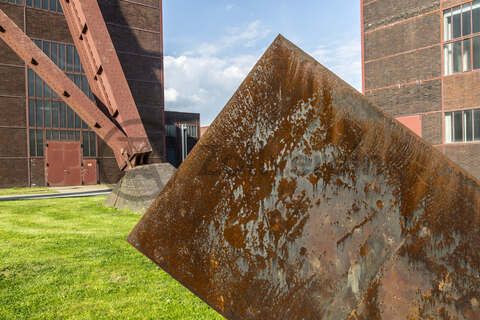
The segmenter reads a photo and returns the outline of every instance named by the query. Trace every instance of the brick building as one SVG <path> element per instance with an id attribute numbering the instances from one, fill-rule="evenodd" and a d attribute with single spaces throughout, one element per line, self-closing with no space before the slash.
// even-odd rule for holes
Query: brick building
<path id="1" fill-rule="evenodd" d="M 109 183 L 116 182 L 122 174 L 118 168 L 112 152 L 82 120 L 31 70 L 25 64 L 7 45 L 0 40 L 0 187 L 39 185 L 47 185 L 49 180 L 46 174 L 45 148 L 49 141 L 80 141 L 82 146 L 81 159 L 84 171 L 88 170 L 89 183 L 105 182 Z M 148 136 L 153 149 L 149 162 L 167 162 L 166 152 L 163 66 L 162 0 L 139 0 L 134 2 L 125 0 L 98 0 L 100 7 Z M 88 95 L 94 99 L 90 90 L 58 0 L 0 0 L 0 8 Z M 192 122 L 197 124 L 197 118 L 193 117 Z"/>
<path id="2" fill-rule="evenodd" d="M 440 0 L 361 0 L 362 28 L 363 93 L 386 112 L 395 117 L 413 130 L 475 176 L 480 178 L 480 89 L 480 11 L 480 1 Z"/>

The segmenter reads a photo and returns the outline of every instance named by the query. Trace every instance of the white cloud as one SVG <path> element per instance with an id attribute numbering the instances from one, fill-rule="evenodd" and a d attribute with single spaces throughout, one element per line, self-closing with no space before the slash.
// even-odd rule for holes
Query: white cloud
<path id="1" fill-rule="evenodd" d="M 180 111 L 200 113 L 202 124 L 209 124 L 223 107 L 258 59 L 256 54 L 242 54 L 230 55 L 224 52 L 235 51 L 239 48 L 251 48 L 260 40 L 268 36 L 271 32 L 259 21 L 254 21 L 243 28 L 231 28 L 225 36 L 212 43 L 203 43 L 199 47 L 178 56 L 165 56 L 165 79 L 166 83 L 165 96 L 167 109 Z"/>
<path id="2" fill-rule="evenodd" d="M 210 124 L 235 91 L 259 57 L 262 52 L 257 49 L 258 41 L 270 35 L 270 30 L 259 21 L 254 21 L 243 28 L 231 28 L 225 36 L 212 43 L 204 43 L 193 50 L 184 53 L 178 56 L 165 56 L 166 106 L 168 110 L 173 110 L 200 113 L 202 125 Z M 320 45 L 311 54 L 321 63 L 358 89 L 361 87 L 361 52 L 360 41 L 352 40 L 344 42 L 338 42 L 327 45 Z M 250 54 L 240 53 L 236 54 L 230 52 L 251 52 Z"/>
<path id="3" fill-rule="evenodd" d="M 331 70 L 359 91 L 361 90 L 361 78 L 362 74 L 361 57 L 361 40 L 353 39 L 345 42 L 338 42 L 327 45 L 322 45 L 312 52 L 312 56 L 316 58 L 319 62 Z"/>
<path id="4" fill-rule="evenodd" d="M 178 91 L 174 88 L 166 88 L 165 91 L 165 100 L 168 104 L 168 102 L 173 102 L 177 101 L 179 95 Z"/>

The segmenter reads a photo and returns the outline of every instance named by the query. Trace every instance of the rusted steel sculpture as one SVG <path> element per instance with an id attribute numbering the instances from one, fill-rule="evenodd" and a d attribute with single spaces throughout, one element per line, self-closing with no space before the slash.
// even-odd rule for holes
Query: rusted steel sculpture
<path id="1" fill-rule="evenodd" d="M 360 94 L 284 38 L 280 37 L 270 47 L 128 238 L 133 245 L 228 319 L 480 319 L 480 188 L 477 181 L 396 121 L 387 117 Z"/>
<path id="2" fill-rule="evenodd" d="M 61 3 L 71 32 L 78 50 L 82 65 L 86 70 L 90 85 L 98 100 L 99 106 L 91 101 L 50 59 L 0 8 L 0 38 L 32 69 L 51 87 L 53 91 L 71 107 L 109 146 L 113 151 L 120 169 L 132 168 L 145 163 L 148 156 L 152 149 L 116 53 L 106 27 L 97 2 L 88 0 L 62 0 Z M 104 106 L 108 109 L 109 114 L 104 114 L 100 108 Z"/>

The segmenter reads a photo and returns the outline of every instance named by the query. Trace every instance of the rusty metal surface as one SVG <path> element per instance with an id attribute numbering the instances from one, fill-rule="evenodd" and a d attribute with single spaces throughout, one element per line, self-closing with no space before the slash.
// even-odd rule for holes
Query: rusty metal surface
<path id="1" fill-rule="evenodd" d="M 130 139 L 137 153 L 150 153 L 152 149 L 144 127 L 141 121 L 139 113 L 125 76 L 116 51 L 110 36 L 97 0 L 60 0 L 65 17 L 76 46 L 82 64 L 93 92 L 102 102 L 117 121 Z"/>
<path id="2" fill-rule="evenodd" d="M 121 169 L 134 166 L 152 149 L 146 146 L 142 135 L 138 136 L 127 136 L 117 125 L 113 120 L 105 115 L 75 84 L 63 71 L 56 66 L 42 50 L 38 48 L 32 40 L 0 9 L 0 38 L 38 75 L 47 83 L 58 96 L 73 109 L 88 125 L 93 130 L 107 143 L 114 153 L 118 164 Z M 123 127 L 142 127 L 140 117 L 128 123 Z"/>
<path id="3" fill-rule="evenodd" d="M 400 124 L 384 115 L 360 94 L 284 38 L 279 37 L 267 51 L 131 234 L 128 241 L 228 319 L 480 319 L 480 188 L 478 182 L 429 145 Z"/>
<path id="4" fill-rule="evenodd" d="M 98 167 L 97 160 L 95 159 L 83 159 L 82 164 L 83 162 L 82 169 L 82 185 L 97 185 L 99 182 L 98 171 Z"/>
<path id="5" fill-rule="evenodd" d="M 52 187 L 63 186 L 76 186 L 82 184 L 82 167 L 81 165 L 82 161 L 81 142 L 65 141 L 48 141 L 45 147 L 45 170 L 47 185 Z"/>

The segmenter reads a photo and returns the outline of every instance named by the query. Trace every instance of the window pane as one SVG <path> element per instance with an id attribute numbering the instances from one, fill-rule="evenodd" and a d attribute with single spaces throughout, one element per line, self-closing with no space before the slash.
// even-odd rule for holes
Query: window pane
<path id="1" fill-rule="evenodd" d="M 465 137 L 465 141 L 472 141 L 473 139 L 473 127 L 472 110 L 469 110 L 464 112 L 464 126 L 465 130 L 464 135 Z"/>
<path id="2" fill-rule="evenodd" d="M 480 32 L 480 0 L 477 0 L 473 2 L 472 13 L 472 17 L 473 31 L 474 33 L 479 32 Z"/>
<path id="3" fill-rule="evenodd" d="M 480 37 L 476 37 L 472 39 L 473 43 L 473 68 L 475 69 L 479 69 L 480 67 Z"/>
<path id="4" fill-rule="evenodd" d="M 60 128 L 66 128 L 66 105 L 62 102 L 59 107 L 60 108 L 59 111 L 60 111 L 59 113 L 60 119 L 59 124 L 60 122 Z"/>
<path id="5" fill-rule="evenodd" d="M 460 37 L 461 37 L 462 33 L 461 32 L 461 6 L 459 6 L 452 9 L 453 23 L 453 39 Z"/>
<path id="6" fill-rule="evenodd" d="M 31 129 L 30 128 L 29 133 L 30 155 L 31 156 L 36 156 L 36 145 L 35 130 Z"/>
<path id="7" fill-rule="evenodd" d="M 43 127 L 44 122 L 43 117 L 43 101 L 41 100 L 37 100 L 36 103 L 36 126 L 39 127 Z"/>
<path id="8" fill-rule="evenodd" d="M 67 45 L 67 66 L 66 70 L 72 72 L 70 71 L 74 71 L 74 53 L 73 46 L 71 45 Z"/>
<path id="9" fill-rule="evenodd" d="M 469 71 L 472 69 L 471 62 L 471 39 L 468 39 L 463 41 L 463 60 L 462 58 L 463 70 L 464 72 Z"/>
<path id="10" fill-rule="evenodd" d="M 57 101 L 53 101 L 52 104 L 52 127 L 54 128 L 58 128 L 59 126 L 59 104 L 61 104 Z"/>
<path id="11" fill-rule="evenodd" d="M 60 69 L 65 70 L 65 46 L 63 45 L 59 45 L 58 60 L 58 65 Z"/>
<path id="12" fill-rule="evenodd" d="M 45 127 L 51 127 L 52 121 L 51 123 L 52 109 L 52 105 L 51 101 L 45 101 L 45 108 L 44 106 L 45 114 Z"/>
<path id="13" fill-rule="evenodd" d="M 452 38 L 452 13 L 451 9 L 449 9 L 444 11 L 444 37 L 445 41 L 451 40 Z"/>
<path id="14" fill-rule="evenodd" d="M 80 73 L 81 71 L 81 65 L 79 56 L 77 50 L 74 50 L 74 63 L 75 67 L 74 71 Z"/>
<path id="15" fill-rule="evenodd" d="M 75 128 L 79 129 L 80 127 L 81 129 L 81 119 L 76 113 L 75 116 Z"/>
<path id="16" fill-rule="evenodd" d="M 32 69 L 28 69 L 28 95 L 29 97 L 33 97 L 34 96 L 35 78 L 34 73 Z"/>
<path id="17" fill-rule="evenodd" d="M 445 58 L 444 69 L 445 75 L 451 75 L 453 72 L 453 44 L 446 44 L 444 48 L 444 60 Z"/>
<path id="18" fill-rule="evenodd" d="M 474 140 L 480 140 L 480 110 L 474 110 Z"/>
<path id="19" fill-rule="evenodd" d="M 56 43 L 52 43 L 51 48 L 51 52 L 52 60 L 58 67 L 58 45 Z"/>
<path id="20" fill-rule="evenodd" d="M 42 3 L 42 9 L 48 10 L 48 0 L 43 0 Z"/>
<path id="21" fill-rule="evenodd" d="M 56 8 L 57 0 L 50 0 L 50 10 L 52 11 L 56 11 L 57 7 Z"/>
<path id="22" fill-rule="evenodd" d="M 33 126 L 32 127 L 36 126 L 35 115 L 35 101 L 31 99 L 29 101 L 29 126 Z"/>
<path id="23" fill-rule="evenodd" d="M 44 148 L 43 141 L 43 134 L 42 130 L 36 130 L 36 150 L 37 154 L 36 155 L 40 157 L 43 156 L 43 146 Z"/>
<path id="24" fill-rule="evenodd" d="M 464 4 L 462 10 L 462 32 L 463 36 L 467 36 L 467 35 L 471 34 L 471 4 Z"/>
<path id="25" fill-rule="evenodd" d="M 40 77 L 36 74 L 35 75 L 35 96 L 38 97 L 43 97 L 43 82 Z"/>
<path id="26" fill-rule="evenodd" d="M 461 111 L 459 112 L 454 112 L 454 142 L 462 142 L 463 140 L 463 124 L 462 113 Z"/>
<path id="27" fill-rule="evenodd" d="M 453 43 L 453 73 L 461 72 L 462 70 L 462 42 L 460 41 Z"/>
<path id="28" fill-rule="evenodd" d="M 43 51 L 46 55 L 50 57 L 51 55 L 51 51 L 50 42 L 48 41 L 43 41 Z"/>
<path id="29" fill-rule="evenodd" d="M 83 132 L 82 135 L 83 153 L 84 156 L 89 156 L 90 149 L 90 145 L 89 143 L 90 141 L 88 132 Z"/>
<path id="30" fill-rule="evenodd" d="M 41 0 L 34 0 L 34 7 L 36 8 L 40 8 L 41 6 Z"/>
<path id="31" fill-rule="evenodd" d="M 74 117 L 74 113 L 72 109 L 68 106 L 67 107 L 67 128 L 74 128 L 74 121 L 75 123 Z"/>
<path id="32" fill-rule="evenodd" d="M 90 151 L 89 156 L 96 156 L 96 134 L 94 132 L 90 132 Z"/>

